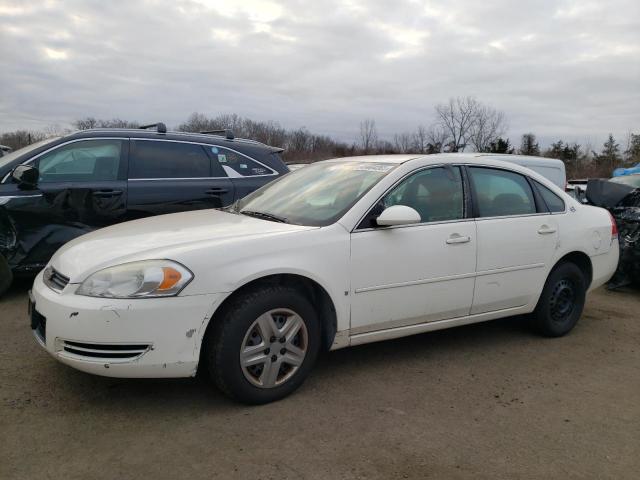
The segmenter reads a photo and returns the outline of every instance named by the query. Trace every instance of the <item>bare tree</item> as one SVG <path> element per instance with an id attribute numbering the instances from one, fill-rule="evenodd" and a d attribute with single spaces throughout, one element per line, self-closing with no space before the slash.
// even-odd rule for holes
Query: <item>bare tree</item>
<path id="1" fill-rule="evenodd" d="M 413 149 L 412 135 L 406 132 L 404 133 L 394 135 L 394 144 L 395 150 L 399 153 L 410 153 Z"/>
<path id="2" fill-rule="evenodd" d="M 98 120 L 93 117 L 85 117 L 87 118 L 77 120 L 73 122 L 73 125 L 79 130 L 85 130 L 95 128 L 98 126 Z"/>
<path id="3" fill-rule="evenodd" d="M 427 144 L 426 153 L 430 154 L 441 153 L 443 150 L 449 138 L 448 132 L 439 124 L 435 124 L 430 127 L 427 132 Z"/>
<path id="4" fill-rule="evenodd" d="M 422 125 L 419 125 L 414 133 L 412 138 L 413 148 L 417 153 L 426 153 L 428 144 L 428 131 L 426 127 Z"/>
<path id="5" fill-rule="evenodd" d="M 96 128 L 139 128 L 139 122 L 123 120 L 118 118 L 110 119 L 97 119 L 93 117 L 87 117 L 85 118 L 74 121 L 73 124 L 78 130 L 84 130 Z"/>
<path id="6" fill-rule="evenodd" d="M 488 151 L 497 140 L 506 133 L 507 127 L 504 113 L 489 106 L 484 105 L 473 97 L 458 97 L 450 99 L 447 104 L 440 104 L 435 107 L 437 120 L 436 125 L 446 133 L 446 140 L 441 141 L 448 151 L 453 152 L 464 151 L 470 144 L 477 151 Z"/>
<path id="7" fill-rule="evenodd" d="M 7 146 L 15 150 L 19 149 L 31 144 L 42 140 L 46 138 L 46 136 L 43 132 L 37 131 L 21 130 L 17 130 L 12 132 L 8 132 L 0 135 L 0 144 Z"/>
<path id="8" fill-rule="evenodd" d="M 360 135 L 359 140 L 364 154 L 370 153 L 376 148 L 378 141 L 378 136 L 376 127 L 375 120 L 371 119 L 366 119 L 360 123 Z"/>
<path id="9" fill-rule="evenodd" d="M 469 141 L 477 152 L 487 152 L 492 148 L 492 144 L 497 143 L 499 138 L 505 134 L 507 129 L 505 117 L 504 113 L 491 107 L 476 102 L 474 118 L 469 133 Z"/>
<path id="10" fill-rule="evenodd" d="M 435 107 L 437 123 L 441 128 L 447 132 L 451 147 L 452 152 L 464 151 L 470 139 L 480 105 L 474 97 L 456 98 L 450 98 L 447 104 L 440 104 Z"/>

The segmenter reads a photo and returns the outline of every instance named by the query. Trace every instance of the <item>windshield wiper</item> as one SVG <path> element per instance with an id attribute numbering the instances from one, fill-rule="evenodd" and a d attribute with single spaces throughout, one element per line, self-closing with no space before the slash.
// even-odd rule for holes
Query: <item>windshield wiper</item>
<path id="1" fill-rule="evenodd" d="M 264 212 L 255 211 L 247 210 L 243 210 L 238 212 L 245 215 L 272 221 L 282 223 L 287 223 L 287 219 L 276 215 Z"/>

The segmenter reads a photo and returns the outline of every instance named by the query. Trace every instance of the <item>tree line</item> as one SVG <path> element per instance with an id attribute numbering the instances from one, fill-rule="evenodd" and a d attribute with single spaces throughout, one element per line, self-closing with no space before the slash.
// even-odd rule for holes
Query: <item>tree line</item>
<path id="1" fill-rule="evenodd" d="M 374 154 L 410 153 L 425 154 L 471 151 L 493 153 L 533 155 L 560 159 L 565 162 L 569 178 L 584 177 L 609 177 L 614 168 L 640 163 L 640 134 L 629 133 L 624 146 L 617 142 L 611 133 L 598 152 L 589 144 L 584 145 L 558 140 L 545 149 L 541 149 L 534 133 L 523 134 L 518 145 L 514 145 L 506 135 L 508 127 L 505 113 L 481 102 L 473 97 L 458 97 L 434 106 L 433 121 L 428 125 L 418 125 L 414 131 L 398 133 L 390 139 L 380 139 L 374 118 L 360 122 L 357 138 L 352 142 L 338 141 L 328 136 L 314 134 L 306 128 L 288 129 L 273 121 L 257 121 L 234 114 L 223 114 L 211 117 L 201 113 L 193 113 L 182 123 L 174 127 L 176 131 L 196 132 L 231 129 L 236 137 L 249 138 L 284 149 L 283 157 L 286 162 L 310 162 L 335 157 Z M 51 136 L 67 133 L 64 129 L 52 127 L 41 131 L 18 130 L 0 134 L 0 144 L 16 149 Z M 118 119 L 97 119 L 92 116 L 73 121 L 73 126 L 79 130 L 95 128 L 139 128 L 140 122 Z"/>

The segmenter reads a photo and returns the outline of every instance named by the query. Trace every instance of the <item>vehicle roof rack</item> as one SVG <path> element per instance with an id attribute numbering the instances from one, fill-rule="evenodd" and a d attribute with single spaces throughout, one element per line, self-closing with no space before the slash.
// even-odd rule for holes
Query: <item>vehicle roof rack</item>
<path id="1" fill-rule="evenodd" d="M 202 131 L 198 133 L 205 134 L 224 134 L 225 138 L 231 140 L 233 140 L 235 137 L 232 130 L 230 129 L 221 129 L 217 130 L 214 130 Z"/>
<path id="2" fill-rule="evenodd" d="M 147 125 L 143 125 L 138 128 L 142 129 L 146 129 L 153 128 L 155 127 L 158 133 L 167 133 L 167 128 L 165 124 L 161 122 L 156 123 Z"/>

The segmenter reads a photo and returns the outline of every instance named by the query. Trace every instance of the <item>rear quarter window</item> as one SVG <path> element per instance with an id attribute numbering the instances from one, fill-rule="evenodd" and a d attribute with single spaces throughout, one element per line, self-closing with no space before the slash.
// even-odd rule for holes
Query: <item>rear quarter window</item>
<path id="1" fill-rule="evenodd" d="M 210 153 L 224 171 L 230 177 L 244 177 L 265 176 L 275 174 L 272 169 L 262 164 L 236 152 L 223 147 L 211 146 Z"/>
<path id="2" fill-rule="evenodd" d="M 565 212 L 565 205 L 564 201 L 559 196 L 554 193 L 548 188 L 537 181 L 534 180 L 536 186 L 551 213 Z"/>

